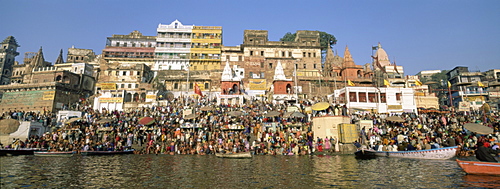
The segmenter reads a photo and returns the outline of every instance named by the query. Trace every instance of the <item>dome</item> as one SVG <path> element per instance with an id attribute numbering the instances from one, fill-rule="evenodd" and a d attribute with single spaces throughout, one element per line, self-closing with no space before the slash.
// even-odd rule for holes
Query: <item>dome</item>
<path id="1" fill-rule="evenodd" d="M 376 56 L 374 57 L 377 57 L 381 66 L 386 66 L 391 65 L 391 64 L 389 60 L 389 58 L 385 50 L 382 48 L 380 42 L 378 45 L 378 48 L 376 52 Z"/>

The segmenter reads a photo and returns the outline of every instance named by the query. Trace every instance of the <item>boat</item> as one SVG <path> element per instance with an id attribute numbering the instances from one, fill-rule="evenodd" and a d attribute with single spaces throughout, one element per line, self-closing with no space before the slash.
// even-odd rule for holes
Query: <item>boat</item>
<path id="1" fill-rule="evenodd" d="M 92 155 L 113 155 L 130 154 L 134 154 L 134 150 L 132 149 L 128 150 L 118 151 L 80 151 L 81 155 L 89 156 Z"/>
<path id="2" fill-rule="evenodd" d="M 403 151 L 377 151 L 369 149 L 359 150 L 355 152 L 356 157 L 362 159 L 366 159 L 378 157 L 396 157 L 400 158 L 421 159 L 448 159 L 453 158 L 456 154 L 458 147 L 454 146 L 455 147 L 449 147 L 439 148 L 427 150 Z"/>
<path id="3" fill-rule="evenodd" d="M 70 157 L 74 155 L 76 153 L 73 151 L 35 151 L 34 154 L 36 156 L 51 156 L 66 157 Z"/>
<path id="4" fill-rule="evenodd" d="M 494 162 L 471 161 L 466 161 L 457 159 L 456 160 L 458 164 L 465 172 L 469 174 L 482 175 L 493 175 L 500 176 L 500 163 Z"/>
<path id="5" fill-rule="evenodd" d="M 232 153 L 215 153 L 216 157 L 225 158 L 244 159 L 242 158 L 252 158 L 252 155 L 250 151 L 246 152 Z"/>
<path id="6" fill-rule="evenodd" d="M 9 148 L 1 148 L 0 151 L 0 156 L 9 156 L 26 155 L 34 155 L 34 152 L 36 151 L 40 151 L 43 149 L 39 148 L 21 148 L 17 149 Z"/>

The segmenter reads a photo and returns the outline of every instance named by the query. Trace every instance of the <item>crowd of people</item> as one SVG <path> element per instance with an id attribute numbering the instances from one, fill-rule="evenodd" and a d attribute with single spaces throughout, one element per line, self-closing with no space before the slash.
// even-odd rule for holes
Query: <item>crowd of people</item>
<path id="1" fill-rule="evenodd" d="M 318 116 L 350 116 L 352 124 L 361 120 L 372 120 L 373 127 L 359 129 L 359 139 L 355 145 L 364 146 L 381 151 L 395 151 L 429 149 L 450 146 L 460 146 L 461 155 L 468 155 L 478 148 L 477 144 L 482 144 L 485 148 L 497 149 L 500 142 L 500 121 L 498 113 L 465 115 L 454 113 L 423 113 L 419 114 L 409 113 L 397 114 L 403 121 L 387 121 L 386 117 L 391 115 L 349 111 L 345 106 L 332 105 L 325 110 L 305 112 L 315 101 L 301 101 L 298 105 L 291 103 L 272 104 L 259 101 L 253 101 L 241 105 L 217 104 L 213 100 L 202 99 L 175 99 L 165 106 L 145 107 L 123 111 L 96 110 L 89 108 L 82 108 L 83 118 L 69 122 L 64 120 L 58 124 L 55 113 L 45 112 L 7 112 L 2 115 L 2 119 L 13 119 L 42 122 L 52 127 L 51 131 L 39 136 L 34 135 L 23 141 L 15 141 L 8 147 L 20 147 L 43 148 L 54 151 L 78 151 L 122 150 L 134 147 L 137 153 L 146 154 L 196 154 L 233 153 L 250 151 L 256 154 L 304 155 L 319 152 L 334 152 L 339 150 L 339 141 L 333 136 L 322 138 L 316 137 L 311 129 L 311 120 Z M 466 123 L 481 123 L 494 129 L 493 134 L 481 135 L 468 131 L 462 126 Z M 299 110 L 303 116 L 285 116 L 289 107 Z M 265 115 L 272 111 L 279 113 L 272 116 Z M 152 118 L 154 121 L 148 121 L 144 118 Z"/>

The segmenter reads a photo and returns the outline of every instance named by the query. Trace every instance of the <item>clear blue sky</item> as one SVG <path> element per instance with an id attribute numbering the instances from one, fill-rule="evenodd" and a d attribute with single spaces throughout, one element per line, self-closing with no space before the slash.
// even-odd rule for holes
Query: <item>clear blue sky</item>
<path id="1" fill-rule="evenodd" d="M 322 1 L 312 0 L 306 1 L 292 0 L 280 1 L 276 0 L 230 1 L 201 1 L 183 0 L 175 1 L 165 0 L 153 1 L 107 0 L 0 0 L 0 35 L 1 41 L 12 34 L 21 46 L 18 51 L 22 54 L 15 59 L 21 63 L 25 52 L 36 52 L 42 46 L 46 60 L 54 62 L 62 48 L 66 59 L 67 49 L 74 45 L 77 48 L 93 49 L 96 54 L 101 54 L 106 42 L 106 38 L 116 34 L 128 34 L 135 29 L 146 35 L 154 36 L 159 23 L 168 24 L 177 19 L 186 25 L 223 26 L 223 45 L 228 46 L 235 46 L 242 43 L 244 30 L 249 29 L 269 30 L 269 40 L 276 41 L 286 33 L 298 30 L 318 30 L 333 34 L 339 42 L 334 47 L 342 57 L 347 44 L 356 64 L 360 65 L 371 62 L 371 47 L 380 42 L 392 61 L 405 67 L 405 74 L 412 75 L 422 70 L 443 69 L 451 69 L 457 65 L 468 66 L 472 70 L 500 69 L 500 1 L 496 0 L 471 1 L 467 0 L 421 0 L 417 1 L 403 0 L 364 0 L 348 1 L 327 0 Z"/>

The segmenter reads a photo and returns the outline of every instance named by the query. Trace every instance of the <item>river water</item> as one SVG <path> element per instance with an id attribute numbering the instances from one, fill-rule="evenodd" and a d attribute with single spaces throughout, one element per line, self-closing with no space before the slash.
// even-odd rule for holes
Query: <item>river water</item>
<path id="1" fill-rule="evenodd" d="M 1 188 L 175 188 L 470 188 L 481 187 L 500 188 L 500 177 L 466 175 L 458 166 L 454 160 L 421 160 L 390 158 L 383 157 L 369 160 L 360 160 L 351 155 L 319 156 L 255 156 L 251 159 L 224 159 L 218 158 L 213 155 L 133 155 L 99 156 L 48 157 L 24 156 L 0 157 L 1 165 Z"/>

